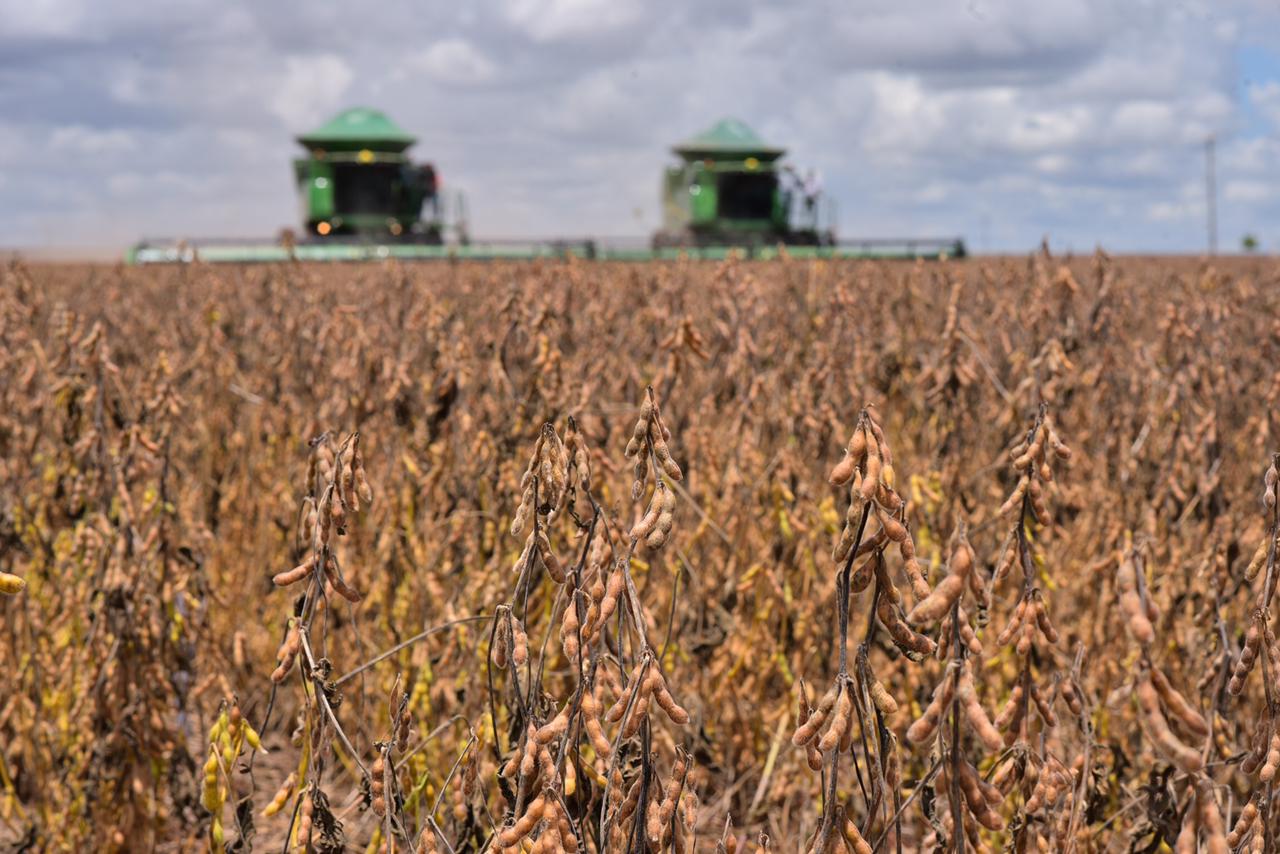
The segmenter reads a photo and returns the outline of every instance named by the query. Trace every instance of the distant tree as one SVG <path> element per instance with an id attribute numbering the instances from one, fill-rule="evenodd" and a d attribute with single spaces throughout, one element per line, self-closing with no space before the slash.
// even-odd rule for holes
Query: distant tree
<path id="1" fill-rule="evenodd" d="M 1255 252 L 1258 248 L 1259 242 L 1255 235 L 1251 234 L 1245 234 L 1241 241 L 1242 249 L 1246 252 L 1250 253 Z"/>

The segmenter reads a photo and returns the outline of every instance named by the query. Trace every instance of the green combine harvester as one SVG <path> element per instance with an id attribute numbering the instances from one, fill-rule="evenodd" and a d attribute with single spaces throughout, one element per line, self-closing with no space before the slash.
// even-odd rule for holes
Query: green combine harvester
<path id="1" fill-rule="evenodd" d="M 344 111 L 316 130 L 296 138 L 307 154 L 292 161 L 303 214 L 302 233 L 286 230 L 275 241 L 199 240 L 145 240 L 128 250 L 129 263 L 341 261 L 440 259 L 524 259 L 577 257 L 610 260 L 746 257 L 768 259 L 785 252 L 794 257 L 863 257 L 918 258 L 963 257 L 966 248 L 960 239 L 923 239 L 836 241 L 834 206 L 822 193 L 812 172 L 804 177 L 782 160 L 785 150 L 767 145 L 743 122 L 728 118 L 672 149 L 681 162 L 666 169 L 663 184 L 663 226 L 646 248 L 609 245 L 592 240 L 472 241 L 467 231 L 465 198 L 459 193 L 446 200 L 433 164 L 412 162 L 406 152 L 417 140 L 376 109 L 356 108 Z"/>
<path id="2" fill-rule="evenodd" d="M 750 127 L 735 119 L 724 119 L 704 132 L 675 146 L 672 151 L 681 159 L 679 164 L 666 169 L 663 191 L 664 228 L 653 237 L 654 249 L 672 246 L 687 247 L 792 245 L 829 246 L 835 243 L 833 231 L 820 225 L 823 200 L 811 173 L 808 187 L 795 170 L 779 164 L 786 150 L 765 144 Z"/>
<path id="3" fill-rule="evenodd" d="M 376 110 L 357 108 L 343 112 L 318 129 L 297 138 L 309 155 L 294 160 L 295 177 L 304 212 L 304 226 L 309 238 L 365 238 L 375 240 L 402 240 L 415 243 L 442 244 L 443 236 L 437 174 L 431 163 L 413 164 L 404 153 L 417 140 Z"/>

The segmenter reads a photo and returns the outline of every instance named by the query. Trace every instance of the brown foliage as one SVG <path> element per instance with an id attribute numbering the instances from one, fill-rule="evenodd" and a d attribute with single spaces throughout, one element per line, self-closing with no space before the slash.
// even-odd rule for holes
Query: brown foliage
<path id="1" fill-rule="evenodd" d="M 1256 845 L 1278 822 L 1270 782 L 1280 764 L 1274 626 L 1276 476 L 1264 474 L 1280 441 L 1280 268 L 1271 260 L 1079 259 L 1062 264 L 1042 253 L 1027 259 L 928 264 L 831 262 L 119 268 L 8 265 L 0 273 L 0 841 L 53 850 L 192 850 L 213 841 L 275 850 L 305 827 L 314 847 L 394 842 L 398 850 L 471 851 L 529 841 L 544 850 L 743 850 L 766 837 L 773 849 L 916 850 L 928 839 L 1086 851 L 1157 845 Z M 850 637 L 866 646 L 843 667 L 835 591 L 846 570 Z M 966 805 L 963 834 L 931 792 Z M 836 803 L 818 782 L 822 768 L 841 769 Z M 946 541 L 963 519 L 968 531 L 958 553 Z M 796 701 L 801 676 L 824 697 Z M 955 749 L 938 764 L 937 729 Z"/>

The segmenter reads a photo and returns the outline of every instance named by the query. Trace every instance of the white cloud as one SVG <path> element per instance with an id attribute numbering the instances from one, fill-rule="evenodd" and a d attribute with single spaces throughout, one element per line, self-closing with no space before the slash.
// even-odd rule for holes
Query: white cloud
<path id="1" fill-rule="evenodd" d="M 0 38 L 68 38 L 80 34 L 86 14 L 86 3 L 81 0 L 0 0 Z"/>
<path id="2" fill-rule="evenodd" d="M 1261 84 L 1255 84 L 1249 87 L 1248 96 L 1252 105 L 1271 125 L 1273 130 L 1280 132 L 1280 80 L 1271 80 Z"/>
<path id="3" fill-rule="evenodd" d="M 125 197 L 131 196 L 145 199 L 154 198 L 160 194 L 179 193 L 186 195 L 206 193 L 217 187 L 217 180 L 213 178 L 194 176 L 166 170 L 158 172 L 127 171 L 115 173 L 107 179 L 107 187 L 114 195 Z"/>
<path id="4" fill-rule="evenodd" d="M 1206 214 L 1205 185 L 1198 180 L 1182 180 L 1171 189 L 1172 193 L 1166 193 L 1166 198 L 1150 203 L 1146 209 L 1148 219 L 1159 222 L 1194 221 L 1197 225 L 1203 221 Z"/>
<path id="5" fill-rule="evenodd" d="M 1203 214 L 1203 205 L 1191 202 L 1169 202 L 1154 202 L 1148 205 L 1146 209 L 1147 219 L 1156 222 L 1177 222 L 1189 220 L 1193 217 L 1200 218 Z"/>
<path id="6" fill-rule="evenodd" d="M 1227 201 L 1249 203 L 1266 201 L 1276 195 L 1276 189 L 1274 181 L 1247 180 L 1232 180 L 1227 182 L 1223 190 L 1223 199 Z"/>
<path id="7" fill-rule="evenodd" d="M 273 113 L 291 127 L 302 128 L 322 120 L 341 105 L 354 76 L 352 69 L 344 59 L 334 54 L 288 57 L 283 73 L 269 96 L 269 103 Z"/>
<path id="8" fill-rule="evenodd" d="M 73 125 L 56 128 L 53 132 L 49 144 L 54 151 L 68 152 L 81 156 L 96 156 L 127 153 L 138 149 L 135 133 L 123 129 L 105 130 L 98 130 L 81 125 Z"/>
<path id="9" fill-rule="evenodd" d="M 638 0 L 506 0 L 505 15 L 509 22 L 529 34 L 536 42 L 585 39 L 639 24 L 645 15 L 645 6 Z"/>
<path id="10" fill-rule="evenodd" d="M 1070 158 L 1062 154 L 1047 154 L 1036 158 L 1033 162 L 1037 171 L 1047 175 L 1053 175 L 1065 173 L 1069 169 L 1072 164 Z"/>
<path id="11" fill-rule="evenodd" d="M 1121 137 L 1134 140 L 1155 141 L 1169 138 L 1176 125 L 1176 117 L 1173 104 L 1165 101 L 1145 99 L 1120 103 L 1110 117 L 1109 123 L 1111 131 Z"/>
<path id="12" fill-rule="evenodd" d="M 488 82 L 496 76 L 497 70 L 495 63 L 466 39 L 454 37 L 435 42 L 410 61 L 411 66 L 426 73 L 432 79 L 449 84 L 464 85 Z"/>

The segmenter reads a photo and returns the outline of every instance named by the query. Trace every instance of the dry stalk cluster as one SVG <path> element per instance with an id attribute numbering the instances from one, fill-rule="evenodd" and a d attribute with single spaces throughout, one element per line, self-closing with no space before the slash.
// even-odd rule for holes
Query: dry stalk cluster
<path id="1" fill-rule="evenodd" d="M 0 266 L 0 779 L 0 849 L 67 851 L 681 851 L 1274 851 L 1280 826 L 1274 795 L 1280 757 L 1274 612 L 1277 478 L 1271 454 L 1280 443 L 1280 270 L 1270 258 L 1054 258 L 1046 248 L 1025 258 L 910 264 L 827 261 L 495 264 L 140 268 L 7 262 Z M 1012 479 L 991 474 L 1015 435 Z"/>

